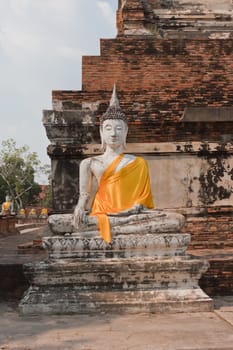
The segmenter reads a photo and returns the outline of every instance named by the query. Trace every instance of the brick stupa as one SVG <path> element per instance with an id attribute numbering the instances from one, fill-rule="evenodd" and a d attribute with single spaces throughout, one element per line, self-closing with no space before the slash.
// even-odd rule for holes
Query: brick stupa
<path id="1" fill-rule="evenodd" d="M 232 261 L 230 249 L 233 245 L 233 211 L 232 148 L 233 130 L 233 6 L 231 0 L 192 0 L 188 1 L 152 0 L 120 0 L 118 4 L 117 19 L 117 37 L 112 39 L 100 39 L 100 56 L 84 56 L 82 64 L 82 91 L 52 91 L 52 110 L 44 111 L 43 121 L 50 144 L 47 150 L 52 162 L 53 210 L 57 213 L 72 212 L 78 198 L 78 175 L 80 159 L 100 153 L 100 144 L 98 128 L 100 117 L 107 109 L 113 85 L 116 82 L 121 107 L 129 121 L 128 147 L 126 151 L 142 155 L 148 159 L 152 177 L 152 189 L 156 206 L 162 209 L 166 208 L 178 211 L 186 215 L 187 219 L 184 230 L 192 233 L 191 249 L 197 248 L 209 255 L 211 267 L 201 282 L 205 290 L 212 294 L 230 294 L 233 288 Z M 219 249 L 214 256 L 206 251 Z"/>

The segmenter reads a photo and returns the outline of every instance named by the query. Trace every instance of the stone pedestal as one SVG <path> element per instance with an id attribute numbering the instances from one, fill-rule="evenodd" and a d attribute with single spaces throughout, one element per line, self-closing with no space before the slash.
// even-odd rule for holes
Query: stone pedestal
<path id="1" fill-rule="evenodd" d="M 198 287 L 198 280 L 208 267 L 208 263 L 199 259 L 195 259 L 185 255 L 185 251 L 190 241 L 190 235 L 173 232 L 162 232 L 158 233 L 120 235 L 113 237 L 112 244 L 107 244 L 99 237 L 81 237 L 74 234 L 44 238 L 43 243 L 49 253 L 48 261 L 35 264 L 27 264 L 24 270 L 32 285 L 26 293 L 19 306 L 22 313 L 27 314 L 54 314 L 116 312 L 136 313 L 141 312 L 175 312 L 208 311 L 212 310 L 212 300 Z"/>
<path id="2" fill-rule="evenodd" d="M 5 236 L 10 235 L 14 235 L 19 233 L 18 229 L 16 227 L 16 216 L 12 214 L 13 215 L 1 215 L 0 218 L 0 236 L 3 235 Z"/>

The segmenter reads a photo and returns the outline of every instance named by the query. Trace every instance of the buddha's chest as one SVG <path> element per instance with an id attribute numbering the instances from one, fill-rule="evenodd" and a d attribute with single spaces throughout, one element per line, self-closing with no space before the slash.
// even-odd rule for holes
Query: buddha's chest
<path id="1" fill-rule="evenodd" d="M 91 168 L 92 172 L 99 183 L 100 179 L 104 172 L 108 169 L 115 159 L 117 157 L 100 157 L 102 156 L 94 158 L 91 164 Z M 113 170 L 112 168 L 113 173 L 115 173 L 119 171 L 134 160 L 135 158 L 135 156 L 129 155 L 124 155 L 123 157 Z"/>

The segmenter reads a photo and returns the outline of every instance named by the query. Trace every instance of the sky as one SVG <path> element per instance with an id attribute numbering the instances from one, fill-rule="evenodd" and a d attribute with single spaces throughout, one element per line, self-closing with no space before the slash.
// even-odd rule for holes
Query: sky
<path id="1" fill-rule="evenodd" d="M 13 138 L 16 142 L 18 147 L 28 144 L 30 152 L 36 152 L 43 164 L 50 164 L 50 160 L 46 153 L 46 149 L 49 143 L 42 122 L 42 109 L 52 109 L 51 90 L 80 90 L 82 82 L 81 71 L 81 61 L 83 55 L 99 55 L 99 48 L 100 38 L 114 38 L 116 34 L 116 21 L 115 16 L 118 0 L 0 0 L 0 147 L 3 140 Z"/>

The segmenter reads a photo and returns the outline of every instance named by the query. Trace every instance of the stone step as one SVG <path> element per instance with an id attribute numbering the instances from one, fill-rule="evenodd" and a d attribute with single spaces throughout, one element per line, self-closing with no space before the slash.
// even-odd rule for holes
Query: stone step
<path id="1" fill-rule="evenodd" d="M 27 229 L 28 230 L 34 228 L 39 228 L 44 226 L 47 224 L 44 222 L 38 222 L 36 223 L 28 223 L 20 224 L 16 224 L 16 228 L 20 231 L 21 234 L 22 232 L 23 231 Z"/>
<path id="2" fill-rule="evenodd" d="M 35 286 L 30 288 L 27 298 L 23 299 L 19 305 L 19 311 L 23 314 L 29 315 L 38 314 L 88 314 L 115 313 L 119 314 L 124 313 L 130 314 L 143 313 L 157 313 L 196 312 L 205 312 L 212 311 L 213 307 L 213 302 L 209 297 L 198 288 L 159 290 L 125 291 L 108 291 L 102 292 L 85 290 L 80 292 L 79 288 L 75 286 L 72 288 L 65 286 L 59 288 L 46 286 L 39 290 Z"/>

